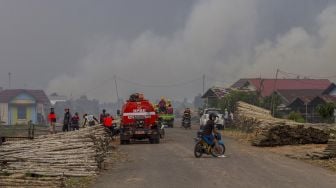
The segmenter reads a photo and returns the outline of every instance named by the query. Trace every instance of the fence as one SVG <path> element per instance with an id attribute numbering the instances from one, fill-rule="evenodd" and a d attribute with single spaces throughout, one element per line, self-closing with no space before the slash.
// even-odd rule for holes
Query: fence
<path id="1" fill-rule="evenodd" d="M 34 139 L 36 136 L 48 134 L 49 132 L 49 127 L 45 125 L 38 125 L 31 123 L 26 124 L 28 125 L 0 125 L 0 146 L 3 142 L 17 140 Z"/>

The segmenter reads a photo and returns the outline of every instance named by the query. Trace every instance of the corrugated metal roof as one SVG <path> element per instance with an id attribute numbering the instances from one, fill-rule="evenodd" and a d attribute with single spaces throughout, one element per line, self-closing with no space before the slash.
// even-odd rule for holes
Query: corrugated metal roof
<path id="1" fill-rule="evenodd" d="M 202 98 L 213 97 L 221 98 L 225 96 L 228 92 L 229 91 L 225 88 L 221 87 L 213 87 L 209 89 L 202 97 Z"/>
<path id="2" fill-rule="evenodd" d="M 276 90 L 324 90 L 328 88 L 331 84 L 331 82 L 327 79 L 272 79 L 254 78 L 250 78 L 248 79 L 241 79 L 231 86 L 231 87 L 236 88 L 240 88 L 245 86 L 246 82 L 247 82 L 252 85 L 258 90 L 256 91 L 260 91 L 262 96 L 265 97 L 265 96 L 269 96 Z"/>
<path id="3" fill-rule="evenodd" d="M 299 90 L 277 90 L 277 93 L 284 98 L 287 102 L 287 103 L 291 103 L 292 102 L 297 98 L 314 97 L 318 96 L 322 94 L 324 90 L 314 89 L 316 90 L 308 89 L 303 89 Z"/>
<path id="4" fill-rule="evenodd" d="M 47 96 L 43 90 L 37 90 L 19 89 L 10 89 L 8 90 L 4 90 L 1 92 L 0 93 L 0 102 L 3 103 L 7 103 L 9 102 L 15 97 L 22 93 L 26 93 L 30 95 L 35 98 L 37 102 L 45 104 L 50 104 L 50 102 Z"/>

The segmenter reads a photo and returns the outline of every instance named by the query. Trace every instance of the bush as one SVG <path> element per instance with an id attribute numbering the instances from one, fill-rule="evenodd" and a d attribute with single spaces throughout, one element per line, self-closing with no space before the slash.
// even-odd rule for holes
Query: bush
<path id="1" fill-rule="evenodd" d="M 334 118 L 334 112 L 336 105 L 333 103 L 326 103 L 328 104 L 320 105 L 317 107 L 317 110 L 319 114 L 323 119 L 324 121 L 328 123 L 332 123 Z"/>
<path id="2" fill-rule="evenodd" d="M 296 112 L 291 112 L 289 115 L 288 119 L 293 120 L 300 123 L 304 123 L 305 121 L 305 120 L 301 114 L 302 113 Z"/>

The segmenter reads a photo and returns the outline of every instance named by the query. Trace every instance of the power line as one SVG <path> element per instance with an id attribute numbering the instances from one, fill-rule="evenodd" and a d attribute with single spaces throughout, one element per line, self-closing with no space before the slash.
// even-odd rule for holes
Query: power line
<path id="1" fill-rule="evenodd" d="M 147 84 L 133 81 L 122 78 L 118 76 L 118 80 L 134 85 L 144 87 L 177 87 L 187 85 L 196 81 L 198 81 L 204 78 L 201 77 L 198 77 L 194 79 L 185 81 L 184 82 L 169 84 Z"/>
<path id="2" fill-rule="evenodd" d="M 123 78 L 115 74 L 114 75 L 113 77 L 110 77 L 100 82 L 96 85 L 81 93 L 86 95 L 86 94 L 98 89 L 99 88 L 105 86 L 104 82 L 105 83 L 109 83 L 109 81 L 113 80 L 115 83 L 117 95 L 117 98 L 119 98 L 118 86 L 116 82 L 117 82 L 117 80 L 130 84 L 142 87 L 178 87 L 190 84 L 196 81 L 198 81 L 202 79 L 202 77 L 198 77 L 194 79 L 182 82 L 170 84 L 149 84 L 137 82 L 126 79 Z"/>
<path id="3" fill-rule="evenodd" d="M 311 75 L 309 76 L 296 73 L 286 72 L 288 71 L 279 70 L 279 72 L 288 76 L 288 75 L 292 75 L 297 77 L 297 76 L 305 78 L 314 79 L 325 79 L 336 78 L 336 75 L 326 76 L 321 77 L 317 76 L 313 76 Z"/>

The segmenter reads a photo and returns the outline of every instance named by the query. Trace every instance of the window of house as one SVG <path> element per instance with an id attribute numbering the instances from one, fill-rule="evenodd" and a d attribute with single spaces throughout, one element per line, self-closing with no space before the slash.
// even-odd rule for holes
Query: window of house
<path id="1" fill-rule="evenodd" d="M 27 112 L 27 108 L 24 106 L 18 106 L 18 119 L 26 119 Z"/>

